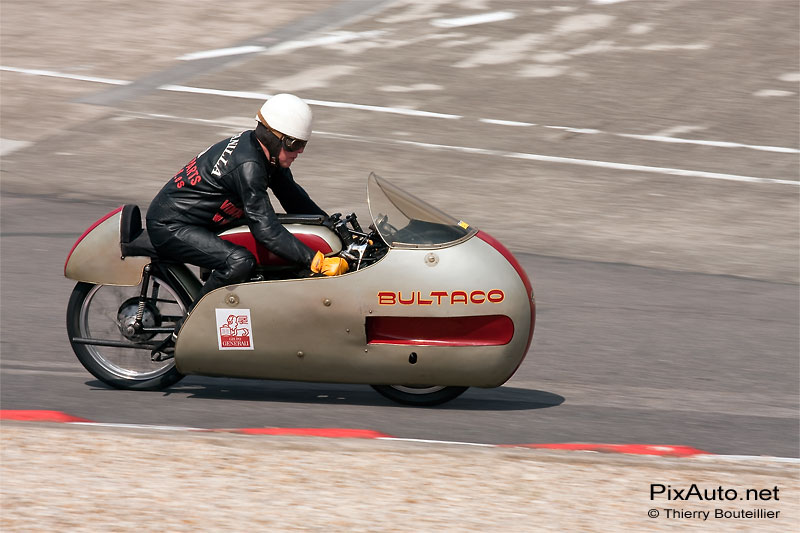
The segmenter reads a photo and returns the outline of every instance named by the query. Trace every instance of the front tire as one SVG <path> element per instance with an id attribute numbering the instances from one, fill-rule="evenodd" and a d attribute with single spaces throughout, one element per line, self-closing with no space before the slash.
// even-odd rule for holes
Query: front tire
<path id="1" fill-rule="evenodd" d="M 125 325 L 136 306 L 130 303 L 137 300 L 142 286 L 124 287 L 78 282 L 72 293 L 67 308 L 67 330 L 72 348 L 81 364 L 94 376 L 104 383 L 118 389 L 139 390 L 158 390 L 171 386 L 184 377 L 176 368 L 174 358 L 163 361 L 151 361 L 152 345 L 161 341 L 171 333 L 125 336 Z M 150 291 L 145 320 L 148 327 L 172 327 L 180 318 L 185 316 L 191 299 L 181 291 L 173 288 L 154 274 L 150 279 Z M 122 343 L 128 347 L 106 346 L 76 342 L 76 338 L 108 341 Z"/>
<path id="2" fill-rule="evenodd" d="M 390 385 L 372 385 L 373 389 L 386 398 L 405 405 L 420 406 L 432 406 L 439 405 L 452 400 L 464 393 L 469 387 L 447 386 L 412 386 Z"/>

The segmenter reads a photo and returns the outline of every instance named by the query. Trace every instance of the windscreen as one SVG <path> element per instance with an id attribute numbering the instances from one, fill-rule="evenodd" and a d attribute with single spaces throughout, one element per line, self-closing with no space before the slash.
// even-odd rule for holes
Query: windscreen
<path id="1" fill-rule="evenodd" d="M 463 240 L 477 233 L 477 229 L 470 226 L 466 223 L 450 216 L 420 199 L 402 190 L 372 172 L 368 179 L 368 203 L 371 217 L 377 230 L 385 242 L 392 247 L 412 247 L 416 248 L 441 247 Z"/>

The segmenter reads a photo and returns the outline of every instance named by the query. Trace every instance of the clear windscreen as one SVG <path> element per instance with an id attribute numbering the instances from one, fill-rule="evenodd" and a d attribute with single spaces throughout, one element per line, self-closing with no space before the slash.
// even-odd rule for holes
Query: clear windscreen
<path id="1" fill-rule="evenodd" d="M 391 247 L 442 247 L 465 239 L 477 233 L 477 229 L 470 226 L 466 223 L 450 216 L 420 199 L 406 192 L 373 173 L 368 177 L 368 205 L 373 222 L 382 239 Z"/>

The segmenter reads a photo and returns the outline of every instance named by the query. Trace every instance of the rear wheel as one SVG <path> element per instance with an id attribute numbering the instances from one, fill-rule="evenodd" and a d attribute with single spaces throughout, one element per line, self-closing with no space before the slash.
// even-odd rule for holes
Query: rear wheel
<path id="1" fill-rule="evenodd" d="M 184 317 L 191 299 L 181 291 L 173 288 L 159 277 L 153 274 L 150 278 L 142 318 L 143 327 L 151 331 L 133 331 L 129 326 L 133 323 L 137 313 L 141 285 L 134 287 L 124 287 L 80 282 L 75 287 L 70 298 L 67 311 L 67 330 L 73 350 L 84 367 L 99 380 L 115 388 L 137 390 L 158 390 L 177 383 L 183 376 L 177 369 L 173 358 L 162 361 L 152 361 L 151 350 L 170 334 L 178 321 Z"/>
<path id="2" fill-rule="evenodd" d="M 459 396 L 468 389 L 468 387 L 448 386 L 422 386 L 400 385 L 372 385 L 373 389 L 385 397 L 401 404 L 419 406 L 432 406 L 441 404 L 454 399 Z"/>

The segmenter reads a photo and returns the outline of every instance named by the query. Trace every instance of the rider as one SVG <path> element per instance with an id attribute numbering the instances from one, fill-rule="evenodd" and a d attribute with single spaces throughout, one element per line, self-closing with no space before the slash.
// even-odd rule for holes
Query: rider
<path id="1" fill-rule="evenodd" d="M 311 133 L 312 114 L 308 105 L 295 95 L 277 94 L 268 99 L 257 112 L 257 127 L 213 145 L 195 157 L 164 186 L 151 203 L 146 216 L 148 234 L 159 255 L 166 258 L 211 269 L 212 273 L 203 287 L 200 296 L 220 287 L 246 281 L 256 263 L 255 257 L 245 248 L 221 239 L 217 234 L 244 218 L 255 238 L 275 254 L 290 262 L 326 275 L 338 275 L 348 270 L 346 261 L 338 257 L 327 258 L 320 252 L 316 253 L 285 229 L 276 216 L 267 193 L 269 187 L 287 213 L 327 215 L 294 180 L 289 167 L 304 150 Z"/>

